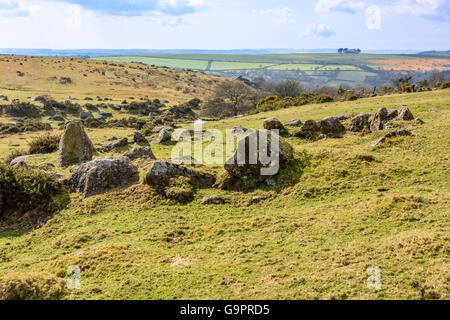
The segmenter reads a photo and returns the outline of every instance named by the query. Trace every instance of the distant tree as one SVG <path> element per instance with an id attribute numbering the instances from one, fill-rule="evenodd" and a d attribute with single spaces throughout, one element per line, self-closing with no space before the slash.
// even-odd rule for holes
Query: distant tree
<path id="1" fill-rule="evenodd" d="M 342 54 L 344 50 L 344 48 L 339 48 L 338 51 L 338 53 Z"/>
<path id="2" fill-rule="evenodd" d="M 435 88 L 439 86 L 441 82 L 442 82 L 445 80 L 445 76 L 440 72 L 435 72 L 429 77 L 428 81 L 430 85 L 430 86 Z"/>
<path id="3" fill-rule="evenodd" d="M 404 88 L 410 86 L 410 83 L 412 79 L 412 76 L 404 76 L 402 77 L 391 79 L 391 82 L 393 86 L 394 87 L 398 90 L 403 92 L 406 89 Z"/>
<path id="4" fill-rule="evenodd" d="M 255 78 L 252 81 L 254 85 L 254 87 L 260 90 L 263 90 L 267 92 L 273 92 L 275 87 L 275 85 L 273 82 L 267 81 L 264 77 L 260 76 Z"/>
<path id="5" fill-rule="evenodd" d="M 240 81 L 227 81 L 218 85 L 215 92 L 216 100 L 221 99 L 227 103 L 227 107 L 230 111 L 231 115 L 236 116 L 252 107 L 254 107 L 253 103 L 255 95 L 257 95 L 257 91 L 244 83 Z"/>
<path id="6" fill-rule="evenodd" d="M 304 91 L 299 81 L 289 79 L 280 82 L 275 86 L 274 93 L 281 98 L 290 97 L 296 97 L 300 96 L 303 91 Z"/>

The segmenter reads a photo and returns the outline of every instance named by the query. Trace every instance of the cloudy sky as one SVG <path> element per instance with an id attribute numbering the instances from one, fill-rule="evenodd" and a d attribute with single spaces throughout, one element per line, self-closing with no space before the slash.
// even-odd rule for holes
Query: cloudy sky
<path id="1" fill-rule="evenodd" d="M 386 49 L 409 50 L 450 50 L 450 0 L 253 0 L 0 0 L 0 48 L 44 48 L 67 49 L 95 48 L 114 49 L 205 49 L 316 48 L 359 47 L 367 50 Z"/>

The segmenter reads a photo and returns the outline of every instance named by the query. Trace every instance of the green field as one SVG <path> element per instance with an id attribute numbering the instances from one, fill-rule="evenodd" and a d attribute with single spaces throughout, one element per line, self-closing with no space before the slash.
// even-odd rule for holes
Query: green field
<path id="1" fill-rule="evenodd" d="M 416 73 L 425 77 L 432 69 L 423 69 L 423 61 L 429 61 L 431 66 L 436 66 L 436 70 L 448 72 L 450 63 L 450 55 L 386 55 L 364 54 L 357 55 L 335 54 L 280 54 L 246 55 L 208 54 L 148 54 L 142 55 L 99 56 L 92 59 L 125 62 L 140 62 L 148 65 L 163 66 L 171 68 L 188 69 L 231 78 L 243 76 L 251 79 L 260 76 L 272 81 L 278 81 L 288 78 L 296 79 L 309 86 L 326 85 L 337 86 L 342 83 L 351 86 L 363 85 L 368 86 L 387 84 L 396 74 L 393 69 L 400 65 L 406 69 L 404 71 Z M 381 68 L 391 73 L 380 72 Z M 400 75 L 402 70 L 396 70 Z M 433 59 L 437 64 L 432 63 Z"/>

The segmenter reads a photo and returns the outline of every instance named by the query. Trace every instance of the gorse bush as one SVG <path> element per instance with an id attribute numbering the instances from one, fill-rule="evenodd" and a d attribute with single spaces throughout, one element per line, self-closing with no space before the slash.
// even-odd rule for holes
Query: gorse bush
<path id="1" fill-rule="evenodd" d="M 19 121 L 18 120 L 16 124 L 0 124 L 0 134 L 6 134 L 24 132 L 30 132 L 46 130 L 52 130 L 52 128 L 50 124 L 41 122 L 37 120 L 28 119 L 30 120 Z"/>
<path id="2" fill-rule="evenodd" d="M 29 154 L 45 154 L 52 153 L 58 149 L 61 136 L 58 134 L 50 135 L 52 134 L 47 134 L 45 135 L 41 135 L 33 139 L 28 143 L 29 145 Z"/>
<path id="3" fill-rule="evenodd" d="M 48 205 L 53 198 L 64 189 L 63 183 L 57 181 L 51 176 L 40 171 L 18 168 L 12 168 L 8 166 L 0 165 L 0 216 L 12 209 L 29 210 Z"/>
<path id="4" fill-rule="evenodd" d="M 332 96 L 325 94 L 321 94 L 317 95 L 313 93 L 303 93 L 298 97 L 288 97 L 281 99 L 275 96 L 270 96 L 260 102 L 257 107 L 256 112 L 262 112 L 276 110 L 285 108 L 293 106 L 300 106 L 308 104 L 321 103 L 325 103 L 334 101 L 334 98 Z"/>

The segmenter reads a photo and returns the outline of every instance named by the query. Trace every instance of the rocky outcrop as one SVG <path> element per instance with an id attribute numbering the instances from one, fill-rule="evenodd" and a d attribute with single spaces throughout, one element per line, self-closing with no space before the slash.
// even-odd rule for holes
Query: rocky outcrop
<path id="1" fill-rule="evenodd" d="M 175 130 L 173 129 L 175 128 L 168 126 L 160 126 L 153 128 L 151 131 L 151 133 L 159 133 L 164 129 L 165 129 L 170 132 Z"/>
<path id="2" fill-rule="evenodd" d="M 168 184 L 170 179 L 180 177 L 186 177 L 190 179 L 193 184 L 199 187 L 211 187 L 215 181 L 215 177 L 208 174 L 202 174 L 175 163 L 166 161 L 155 161 L 151 166 L 147 174 L 145 179 L 145 183 L 158 189 L 164 188 Z"/>
<path id="3" fill-rule="evenodd" d="M 389 125 L 389 121 L 394 120 L 398 115 L 399 114 L 397 110 L 382 108 L 377 111 L 377 112 L 374 116 L 370 124 L 370 132 L 374 132 L 386 129 L 386 125 Z"/>
<path id="4" fill-rule="evenodd" d="M 236 178 L 245 179 L 250 179 L 262 181 L 277 175 L 289 160 L 293 159 L 293 148 L 285 141 L 273 132 L 265 130 L 258 130 L 248 135 L 238 143 L 238 147 L 235 153 L 226 161 L 225 170 Z M 278 158 L 274 155 L 274 159 L 270 159 L 271 161 L 266 161 L 260 157 L 260 153 L 265 154 L 270 158 L 272 155 L 272 146 L 275 152 L 280 154 Z M 278 147 L 272 144 L 272 138 L 278 141 Z"/>
<path id="5" fill-rule="evenodd" d="M 151 147 L 145 147 L 143 148 L 134 148 L 125 154 L 124 153 L 124 157 L 128 157 L 131 160 L 143 159 L 144 160 L 156 160 L 156 158 L 153 153 Z"/>
<path id="6" fill-rule="evenodd" d="M 374 146 L 373 147 L 380 145 L 382 143 L 383 143 L 388 139 L 400 136 L 411 136 L 412 134 L 410 131 L 406 130 L 401 130 L 397 131 L 393 131 L 388 133 L 376 141 L 370 146 Z"/>
<path id="7" fill-rule="evenodd" d="M 94 148 L 93 144 L 87 135 L 81 122 L 78 121 L 68 123 L 63 133 L 60 141 L 59 150 L 59 162 L 60 166 L 64 167 L 83 162 L 91 160 L 94 152 Z"/>
<path id="8" fill-rule="evenodd" d="M 267 130 L 278 130 L 282 131 L 286 129 L 285 128 L 281 121 L 275 118 L 271 118 L 264 120 L 264 129 Z"/>
<path id="9" fill-rule="evenodd" d="M 132 182 L 136 182 L 139 178 L 138 173 L 138 169 L 132 165 L 130 159 L 126 157 L 107 157 L 93 160 L 83 164 L 76 168 L 73 174 L 68 181 L 69 188 L 74 192 L 82 192 L 85 198 L 95 195 L 103 193 L 108 190 L 126 185 Z"/>
<path id="10" fill-rule="evenodd" d="M 319 125 L 321 133 L 329 137 L 336 138 L 340 137 L 345 134 L 346 130 L 346 129 L 339 120 L 335 117 L 327 117 L 319 122 Z"/>
<path id="11" fill-rule="evenodd" d="M 371 115 L 367 113 L 361 113 L 361 114 L 357 116 L 352 119 L 352 122 L 348 130 L 352 132 L 362 132 L 365 128 L 369 128 L 369 120 Z"/>

